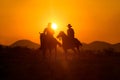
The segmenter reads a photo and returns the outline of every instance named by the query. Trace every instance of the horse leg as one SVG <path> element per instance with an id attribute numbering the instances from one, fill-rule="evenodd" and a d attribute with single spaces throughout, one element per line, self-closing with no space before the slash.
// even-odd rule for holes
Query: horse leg
<path id="1" fill-rule="evenodd" d="M 45 59 L 46 57 L 46 49 L 43 49 L 42 52 L 42 58 Z"/>
<path id="2" fill-rule="evenodd" d="M 49 57 L 49 61 L 51 59 L 51 55 L 52 51 L 53 50 L 49 49 L 49 55 L 50 53 Z"/>
<path id="3" fill-rule="evenodd" d="M 67 59 L 67 49 L 64 49 L 65 57 L 66 61 Z"/>
<path id="4" fill-rule="evenodd" d="M 55 60 L 56 62 L 57 52 L 57 47 L 55 47 Z"/>

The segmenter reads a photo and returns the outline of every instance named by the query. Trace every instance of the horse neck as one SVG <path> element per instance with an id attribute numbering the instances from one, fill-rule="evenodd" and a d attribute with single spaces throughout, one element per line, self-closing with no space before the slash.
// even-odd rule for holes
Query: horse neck
<path id="1" fill-rule="evenodd" d="M 62 42 L 65 43 L 66 43 L 68 38 L 67 35 L 64 34 L 62 37 Z"/>

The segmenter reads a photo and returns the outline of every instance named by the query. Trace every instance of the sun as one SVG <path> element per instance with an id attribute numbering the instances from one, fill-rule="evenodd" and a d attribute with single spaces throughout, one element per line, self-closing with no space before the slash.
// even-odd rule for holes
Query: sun
<path id="1" fill-rule="evenodd" d="M 55 30 L 57 29 L 57 24 L 56 23 L 52 23 L 52 29 Z"/>

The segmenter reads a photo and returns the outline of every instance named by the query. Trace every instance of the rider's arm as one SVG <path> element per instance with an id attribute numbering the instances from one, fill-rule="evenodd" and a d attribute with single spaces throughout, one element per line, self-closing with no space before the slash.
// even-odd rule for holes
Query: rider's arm
<path id="1" fill-rule="evenodd" d="M 69 28 L 67 31 L 67 35 L 69 35 Z"/>
<path id="2" fill-rule="evenodd" d="M 74 30 L 71 28 L 71 33 L 75 34 Z"/>

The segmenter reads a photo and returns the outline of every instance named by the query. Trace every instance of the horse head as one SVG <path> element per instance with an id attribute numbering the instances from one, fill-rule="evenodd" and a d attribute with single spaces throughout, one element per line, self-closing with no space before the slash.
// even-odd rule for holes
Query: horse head
<path id="1" fill-rule="evenodd" d="M 67 35 L 63 32 L 65 31 L 60 31 L 58 35 L 57 36 L 58 39 L 62 38 L 64 35 Z"/>
<path id="2" fill-rule="evenodd" d="M 44 33 L 40 33 L 39 31 L 40 37 L 40 39 L 42 42 L 46 40 L 46 35 Z"/>

